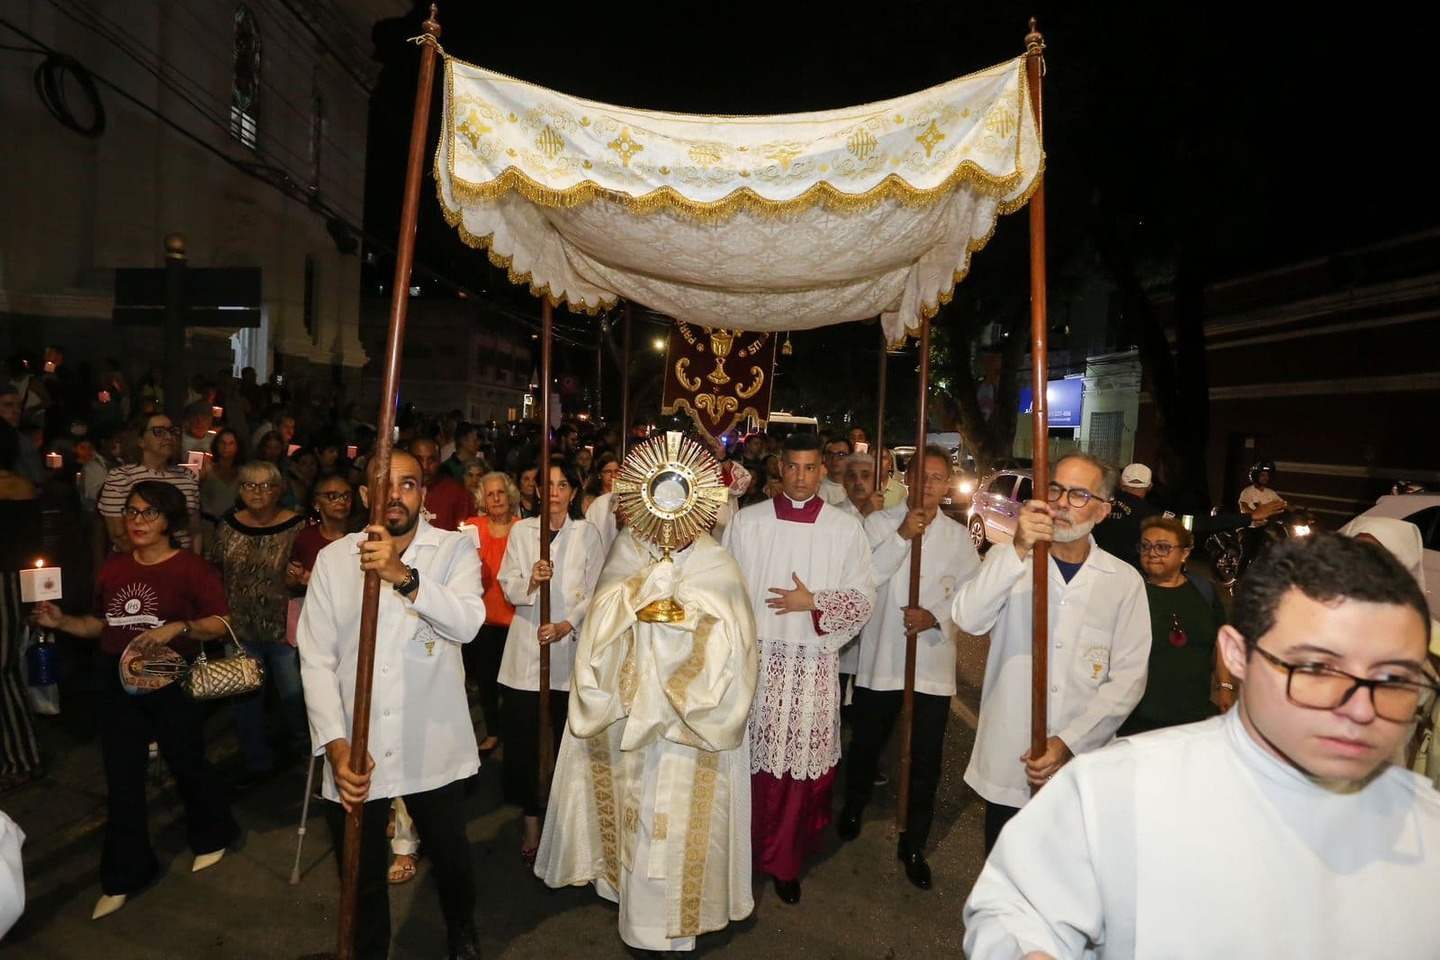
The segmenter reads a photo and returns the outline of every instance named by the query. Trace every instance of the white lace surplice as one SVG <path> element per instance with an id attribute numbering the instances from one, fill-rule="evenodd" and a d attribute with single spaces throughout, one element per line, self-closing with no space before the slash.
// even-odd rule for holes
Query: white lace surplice
<path id="1" fill-rule="evenodd" d="M 743 509 L 726 530 L 725 543 L 745 572 L 761 640 L 760 684 L 750 719 L 751 771 L 816 780 L 836 765 L 840 756 L 838 669 L 838 650 L 861 631 L 873 608 L 875 593 L 868 541 L 855 517 L 825 504 L 810 522 L 780 518 L 772 501 Z M 766 606 L 770 588 L 794 589 L 795 574 L 815 595 L 818 610 L 812 615 L 793 613 L 778 615 Z"/>

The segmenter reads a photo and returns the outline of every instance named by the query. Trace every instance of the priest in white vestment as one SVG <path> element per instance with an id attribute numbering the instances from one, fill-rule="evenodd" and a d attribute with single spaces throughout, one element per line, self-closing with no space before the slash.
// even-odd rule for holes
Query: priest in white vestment
<path id="1" fill-rule="evenodd" d="M 773 877 L 778 897 L 792 905 L 800 900 L 799 876 L 805 860 L 823 850 L 831 813 L 831 796 L 840 750 L 838 651 L 858 633 L 873 610 L 876 591 L 868 541 L 857 519 L 820 499 L 817 490 L 823 472 L 818 441 L 813 434 L 796 433 L 787 438 L 781 460 L 782 491 L 776 498 L 740 510 L 726 531 L 724 543 L 745 573 L 760 640 L 760 681 L 750 722 L 752 781 L 752 837 L 756 869 Z"/>
<path id="2" fill-rule="evenodd" d="M 739 567 L 708 533 L 701 533 L 665 561 L 661 549 L 643 539 L 646 522 L 620 530 L 597 587 L 576 651 L 567 728 L 560 747 L 535 872 L 551 887 L 592 883 L 600 895 L 619 904 L 619 932 L 627 945 L 647 951 L 693 950 L 697 936 L 750 916 L 754 906 L 751 874 L 749 758 L 747 720 L 756 688 L 757 662 L 754 619 Z M 672 603 L 658 618 L 652 611 Z"/>
<path id="3" fill-rule="evenodd" d="M 1440 957 L 1440 928 L 1432 914 L 1440 891 L 1440 796 L 1425 779 L 1390 762 L 1435 691 L 1423 672 L 1428 624 L 1427 602 L 1413 579 L 1382 547 L 1331 534 L 1284 542 L 1241 580 L 1230 625 L 1222 627 L 1217 642 L 1226 664 L 1241 684 L 1236 707 L 1221 717 L 1126 738 L 1063 766 L 1002 833 L 964 908 L 965 953 L 972 960 L 1163 957 L 1175 960 L 1307 958 Z"/>

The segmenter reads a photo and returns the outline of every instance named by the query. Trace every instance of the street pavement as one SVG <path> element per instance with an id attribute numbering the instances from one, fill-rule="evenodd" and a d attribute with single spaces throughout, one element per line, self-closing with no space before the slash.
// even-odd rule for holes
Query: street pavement
<path id="1" fill-rule="evenodd" d="M 37 719 L 49 769 L 46 778 L 0 798 L 0 806 L 26 830 L 27 911 L 0 947 L 0 959 L 161 958 L 299 958 L 334 952 L 338 883 L 332 844 L 317 804 L 312 802 L 298 885 L 289 886 L 306 777 L 304 761 L 234 799 L 235 815 L 246 832 L 241 847 L 204 874 L 191 875 L 179 800 L 160 769 L 151 790 L 150 832 L 166 873 L 112 917 L 91 922 L 104 820 L 104 785 L 97 744 L 82 721 L 62 718 Z M 960 780 L 973 743 L 973 720 L 984 663 L 985 641 L 971 639 L 961 644 L 960 695 L 953 704 L 930 852 L 936 886 L 926 893 L 909 884 L 895 855 L 894 784 L 876 789 L 859 840 L 843 845 L 836 836 L 803 877 L 803 901 L 794 907 L 778 901 L 767 878 L 755 875 L 756 909 L 750 918 L 700 939 L 696 957 L 888 960 L 961 955 L 963 902 L 982 864 L 983 803 Z M 550 891 L 520 862 L 520 812 L 500 801 L 500 764 L 492 759 L 472 782 L 469 837 L 478 883 L 478 926 L 486 958 L 621 960 L 630 955 L 616 933 L 616 909 L 585 887 Z M 390 888 L 395 960 L 445 956 L 445 938 L 434 883 L 423 855 L 416 880 Z M 212 756 L 223 766 L 233 761 L 234 743 L 223 708 L 207 721 Z M 894 741 L 884 763 L 894 775 Z"/>

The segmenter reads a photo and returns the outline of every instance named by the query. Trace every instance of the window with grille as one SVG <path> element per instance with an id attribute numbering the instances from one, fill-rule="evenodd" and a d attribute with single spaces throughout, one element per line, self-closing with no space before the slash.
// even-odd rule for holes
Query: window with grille
<path id="1" fill-rule="evenodd" d="M 258 26 L 253 14 L 246 5 L 236 6 L 234 17 L 234 64 L 232 82 L 232 100 L 230 118 L 230 132 L 239 142 L 252 149 L 256 149 L 258 132 L 258 112 L 260 88 L 261 44 Z"/>

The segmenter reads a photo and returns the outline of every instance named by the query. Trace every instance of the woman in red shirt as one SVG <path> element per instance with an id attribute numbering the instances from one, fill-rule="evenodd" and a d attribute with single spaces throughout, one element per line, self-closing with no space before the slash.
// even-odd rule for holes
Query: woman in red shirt
<path id="1" fill-rule="evenodd" d="M 480 507 L 484 513 L 463 522 L 479 531 L 483 595 L 487 618 L 473 642 L 463 647 L 467 677 L 478 686 L 485 725 L 485 737 L 478 747 L 482 755 L 492 752 L 500 742 L 499 688 L 497 678 L 507 635 L 515 610 L 505 597 L 497 578 L 519 502 L 519 492 L 508 475 L 502 472 L 491 472 L 483 477 L 480 484 Z"/>
<path id="2" fill-rule="evenodd" d="M 146 773 L 149 743 L 154 742 L 174 776 L 185 807 L 188 841 L 195 856 L 192 873 L 216 865 L 239 835 L 223 787 L 203 753 L 202 712 L 177 683 L 138 696 L 127 693 L 120 683 L 119 658 L 131 641 L 150 647 L 170 647 L 189 661 L 198 654 L 201 641 L 226 637 L 227 596 L 218 572 L 192 551 L 181 549 L 173 533 L 188 529 L 189 518 L 184 496 L 167 482 L 143 481 L 132 486 L 122 514 L 132 551 L 111 554 L 97 575 L 92 615 L 66 615 L 48 601 L 37 605 L 33 616 L 40 626 L 99 641 L 102 688 L 99 695 L 99 726 L 107 789 L 107 818 L 100 871 L 102 893 L 91 916 L 96 920 L 119 910 L 130 896 L 158 877 L 161 868 L 149 840 L 146 813 Z"/>

